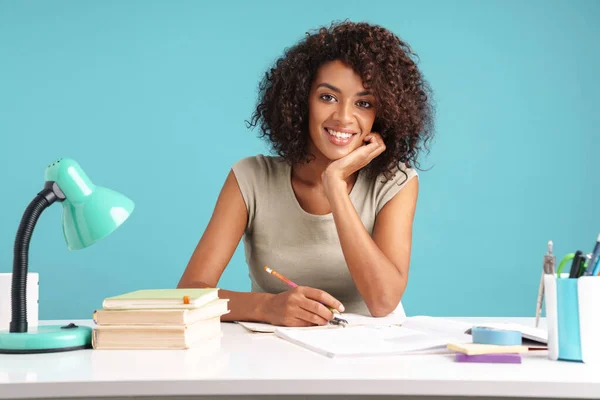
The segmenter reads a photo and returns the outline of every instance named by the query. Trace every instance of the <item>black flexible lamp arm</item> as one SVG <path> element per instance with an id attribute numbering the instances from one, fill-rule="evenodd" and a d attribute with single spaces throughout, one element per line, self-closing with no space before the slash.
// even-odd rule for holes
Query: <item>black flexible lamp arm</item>
<path id="1" fill-rule="evenodd" d="M 45 209 L 57 201 L 62 201 L 66 198 L 64 194 L 55 182 L 46 182 L 43 190 L 38 193 L 25 210 L 18 229 L 14 245 L 14 252 L 11 295 L 11 313 L 10 332 L 22 333 L 28 331 L 26 294 L 27 290 L 28 260 L 29 244 L 36 224 L 40 216 Z"/>

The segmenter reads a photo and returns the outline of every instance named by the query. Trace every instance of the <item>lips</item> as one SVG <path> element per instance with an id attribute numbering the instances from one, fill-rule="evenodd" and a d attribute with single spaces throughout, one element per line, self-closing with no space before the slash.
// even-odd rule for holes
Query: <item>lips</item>
<path id="1" fill-rule="evenodd" d="M 340 146 L 345 146 L 351 142 L 356 133 L 345 129 L 324 128 L 326 134 L 330 142 L 335 145 Z"/>

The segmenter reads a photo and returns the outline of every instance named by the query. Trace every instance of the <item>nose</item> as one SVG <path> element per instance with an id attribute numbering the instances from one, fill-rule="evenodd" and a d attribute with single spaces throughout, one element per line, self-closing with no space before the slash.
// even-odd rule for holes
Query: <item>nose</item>
<path id="1" fill-rule="evenodd" d="M 337 120 L 343 125 L 349 125 L 352 121 L 352 105 L 347 102 L 339 102 L 334 117 Z"/>

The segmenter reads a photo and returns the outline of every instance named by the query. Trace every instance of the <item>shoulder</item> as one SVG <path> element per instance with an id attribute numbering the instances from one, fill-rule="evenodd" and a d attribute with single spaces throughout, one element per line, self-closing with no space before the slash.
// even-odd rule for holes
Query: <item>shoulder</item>
<path id="1" fill-rule="evenodd" d="M 281 157 L 269 156 L 260 154 L 252 156 L 244 157 L 233 164 L 232 168 L 235 174 L 248 175 L 267 175 L 279 172 L 285 165 L 285 163 Z"/>
<path id="2" fill-rule="evenodd" d="M 286 164 L 282 157 L 259 155 L 245 157 L 235 162 L 231 168 L 239 186 L 245 196 L 251 193 L 258 195 L 266 191 L 269 186 L 276 185 L 279 180 L 284 174 L 286 170 Z"/>
<path id="3" fill-rule="evenodd" d="M 264 200 L 272 191 L 270 188 L 277 185 L 286 170 L 286 164 L 281 157 L 267 156 L 260 154 L 253 156 L 245 157 L 234 163 L 231 169 L 243 198 L 248 212 L 248 219 L 247 230 L 252 229 L 253 221 Z"/>
<path id="4" fill-rule="evenodd" d="M 399 163 L 388 175 L 381 173 L 374 178 L 372 184 L 373 195 L 374 195 L 376 202 L 376 213 L 379 213 L 385 204 L 393 198 L 413 179 L 418 179 L 418 173 L 415 168 L 408 167 L 403 163 Z"/>
<path id="5" fill-rule="evenodd" d="M 407 184 L 412 179 L 418 177 L 417 171 L 413 168 L 408 167 L 403 163 L 399 163 L 396 167 L 392 169 L 391 173 L 387 176 L 383 173 L 378 174 L 374 180 L 374 188 L 376 192 L 382 192 L 388 190 L 392 190 L 395 188 L 401 188 Z"/>

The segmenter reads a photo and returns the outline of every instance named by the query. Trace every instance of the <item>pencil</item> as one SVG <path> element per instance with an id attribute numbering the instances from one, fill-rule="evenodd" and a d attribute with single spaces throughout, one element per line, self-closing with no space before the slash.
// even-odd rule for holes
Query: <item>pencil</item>
<path id="1" fill-rule="evenodd" d="M 282 275 L 265 265 L 264 269 L 266 272 L 276 277 L 288 285 L 294 288 L 299 286 L 298 285 Z M 335 324 L 347 324 L 347 321 L 339 318 L 335 317 L 333 321 L 329 321 Z M 329 310 L 335 314 L 339 314 L 341 313 L 337 310 L 329 306 L 325 305 Z"/>
<path id="2" fill-rule="evenodd" d="M 285 277 L 267 266 L 264 267 L 264 268 L 266 272 L 276 277 L 284 282 L 290 286 L 294 288 L 298 287 L 299 286 Z"/>

